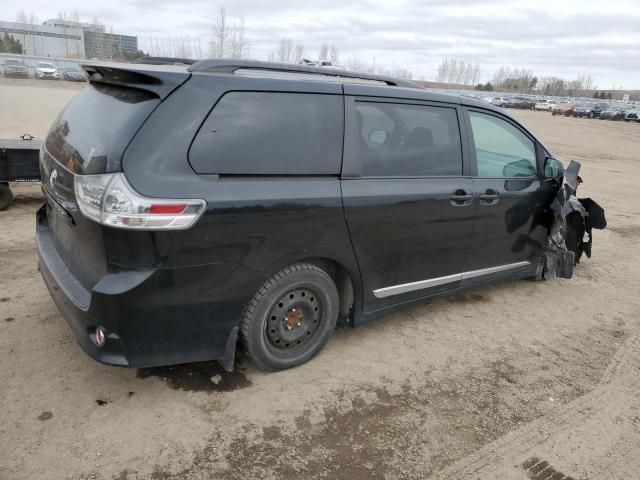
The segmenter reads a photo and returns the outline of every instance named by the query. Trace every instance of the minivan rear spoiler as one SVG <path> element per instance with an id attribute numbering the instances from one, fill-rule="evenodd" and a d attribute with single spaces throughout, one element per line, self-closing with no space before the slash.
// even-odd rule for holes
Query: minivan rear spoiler
<path id="1" fill-rule="evenodd" d="M 105 84 L 144 90 L 152 93 L 162 100 L 188 79 L 191 74 L 184 66 L 163 66 L 139 64 L 97 64 L 85 64 L 81 65 L 86 73 L 90 83 Z"/>

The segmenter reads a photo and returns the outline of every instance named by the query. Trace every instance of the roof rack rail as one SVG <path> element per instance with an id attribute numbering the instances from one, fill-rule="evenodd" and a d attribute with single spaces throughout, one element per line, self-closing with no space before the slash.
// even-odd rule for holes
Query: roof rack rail
<path id="1" fill-rule="evenodd" d="M 191 59 L 184 58 L 164 57 L 144 56 L 134 60 L 128 63 L 139 64 L 162 65 L 191 65 L 198 61 Z"/>
<path id="2" fill-rule="evenodd" d="M 275 72 L 317 75 L 357 80 L 366 80 L 380 82 L 390 86 L 394 86 L 414 88 L 423 88 L 413 82 L 380 75 L 366 74 L 337 69 L 326 67 L 312 67 L 307 65 L 278 63 L 249 60 L 215 59 L 206 59 L 197 61 L 187 68 L 191 72 L 206 72 L 233 73 L 239 70 L 254 70 L 268 72 Z"/>

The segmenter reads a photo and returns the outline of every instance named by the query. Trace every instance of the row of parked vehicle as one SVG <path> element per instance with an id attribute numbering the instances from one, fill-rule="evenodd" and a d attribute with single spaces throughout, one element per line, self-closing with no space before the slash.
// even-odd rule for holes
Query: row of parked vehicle
<path id="1" fill-rule="evenodd" d="M 621 104 L 594 102 L 583 102 L 577 103 L 569 101 L 563 101 L 551 105 L 549 109 L 553 115 L 573 116 L 575 118 L 598 118 L 602 120 L 623 120 L 627 122 L 632 121 L 640 122 L 640 105 L 628 104 Z"/>
<path id="2" fill-rule="evenodd" d="M 86 76 L 79 66 L 75 65 L 69 65 L 59 70 L 52 62 L 38 62 L 35 67 L 31 67 L 21 60 L 13 59 L 6 59 L 3 65 L 3 72 L 5 77 L 28 78 L 32 76 L 38 79 L 43 79 L 57 80 L 60 78 L 70 81 L 86 81 Z M 33 69 L 33 75 L 30 74 L 30 69 Z"/>
<path id="3" fill-rule="evenodd" d="M 497 96 L 483 98 L 483 100 L 496 106 L 504 108 L 515 108 L 542 111 L 549 111 L 553 115 L 572 116 L 578 118 L 598 118 L 604 120 L 619 120 L 640 122 L 640 104 L 634 103 L 610 102 L 602 102 L 564 98 L 539 98 L 520 96 Z"/>
<path id="4" fill-rule="evenodd" d="M 498 97 L 489 97 L 485 100 L 494 105 L 499 107 L 506 108 L 529 109 L 527 110 L 535 109 L 536 101 L 530 98 L 522 96 L 500 96 Z"/>

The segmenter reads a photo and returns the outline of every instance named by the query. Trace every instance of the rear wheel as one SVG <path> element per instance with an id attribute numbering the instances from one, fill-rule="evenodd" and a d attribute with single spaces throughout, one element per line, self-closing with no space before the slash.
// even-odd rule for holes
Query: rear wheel
<path id="1" fill-rule="evenodd" d="M 278 370 L 290 368 L 306 362 L 321 350 L 329 339 L 336 325 L 339 308 L 339 296 L 334 282 L 328 273 L 313 264 L 299 263 L 284 268 L 272 276 L 259 288 L 246 307 L 240 326 L 240 336 L 243 348 L 254 365 L 262 370 Z"/>
<path id="2" fill-rule="evenodd" d="M 0 183 L 0 211 L 6 210 L 11 204 L 13 200 L 13 196 L 12 192 L 7 183 Z"/>

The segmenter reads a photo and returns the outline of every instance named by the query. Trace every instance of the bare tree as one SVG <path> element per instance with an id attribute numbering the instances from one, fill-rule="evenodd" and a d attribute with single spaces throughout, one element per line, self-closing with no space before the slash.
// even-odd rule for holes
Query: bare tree
<path id="1" fill-rule="evenodd" d="M 85 52 L 80 50 L 81 44 L 82 46 L 81 42 L 77 41 L 75 43 L 74 41 L 75 51 L 74 56 L 77 58 L 84 58 L 85 54 Z M 70 20 L 76 25 L 80 28 L 79 26 L 80 20 L 80 14 L 78 10 L 74 10 L 71 14 L 70 16 Z"/>
<path id="2" fill-rule="evenodd" d="M 299 43 L 295 45 L 295 49 L 294 58 L 295 63 L 299 63 L 302 61 L 304 54 L 304 45 L 301 43 Z"/>
<path id="3" fill-rule="evenodd" d="M 294 58 L 294 45 L 293 41 L 289 38 L 283 38 L 280 42 L 277 53 L 277 58 L 279 62 L 286 63 L 291 63 Z"/>
<path id="4" fill-rule="evenodd" d="M 105 55 L 105 45 L 104 26 L 98 17 L 94 17 L 93 21 L 95 36 L 95 48 L 92 53 L 99 58 L 103 59 Z"/>
<path id="5" fill-rule="evenodd" d="M 481 72 L 480 67 L 478 63 L 474 64 L 472 80 L 471 85 L 475 85 L 479 83 L 481 78 Z"/>
<path id="6" fill-rule="evenodd" d="M 339 53 L 338 48 L 334 45 L 336 44 L 331 44 L 328 54 L 328 59 L 333 63 L 331 64 L 336 65 L 338 63 L 339 59 Z"/>
<path id="7" fill-rule="evenodd" d="M 63 11 L 59 11 L 57 16 L 58 22 L 62 25 L 64 37 L 66 57 L 70 56 L 69 55 L 69 34 L 67 30 L 68 28 L 67 13 Z"/>
<path id="8" fill-rule="evenodd" d="M 325 61 L 329 59 L 329 49 L 328 45 L 324 44 L 323 44 L 320 49 L 320 50 L 318 58 L 320 61 Z"/>
<path id="9" fill-rule="evenodd" d="M 458 59 L 443 59 L 439 65 L 437 71 L 436 78 L 437 82 L 461 85 L 475 85 L 480 79 L 480 66 L 476 63 L 475 65 L 470 62 Z"/>
<path id="10" fill-rule="evenodd" d="M 192 58 L 193 56 L 191 45 L 191 39 L 187 36 L 182 37 L 176 37 L 174 41 L 175 47 L 173 56 L 180 58 Z"/>
<path id="11" fill-rule="evenodd" d="M 356 72 L 370 72 L 370 66 L 357 57 L 352 57 L 347 60 L 346 65 L 347 69 Z"/>
<path id="12" fill-rule="evenodd" d="M 27 30 L 33 30 L 35 25 L 40 24 L 38 19 L 33 12 L 27 14 L 25 11 L 21 10 L 16 13 L 16 22 L 24 24 L 27 26 Z M 36 35 L 30 34 L 32 46 L 32 54 L 38 55 L 41 50 L 36 43 Z M 23 41 L 22 43 L 25 49 L 25 54 L 26 52 L 27 45 L 26 43 L 27 35 L 23 33 Z"/>
<path id="13" fill-rule="evenodd" d="M 402 68 L 398 68 L 394 70 L 394 76 L 397 78 L 407 80 L 411 80 L 413 77 L 413 73 L 410 71 L 406 69 Z"/>
<path id="14" fill-rule="evenodd" d="M 219 7 L 214 18 L 212 32 L 212 38 L 210 44 L 210 56 L 217 58 L 221 58 L 224 56 L 229 34 L 226 19 L 226 12 L 225 7 Z"/>
<path id="15" fill-rule="evenodd" d="M 443 59 L 438 67 L 436 79 L 439 82 L 443 83 L 447 81 L 449 75 L 449 71 L 450 67 L 448 59 Z"/>
<path id="16" fill-rule="evenodd" d="M 240 17 L 239 23 L 234 21 L 231 33 L 230 44 L 230 57 L 232 58 L 239 59 L 243 58 L 245 51 L 248 47 L 248 42 L 245 36 L 245 24 L 244 17 Z"/>

